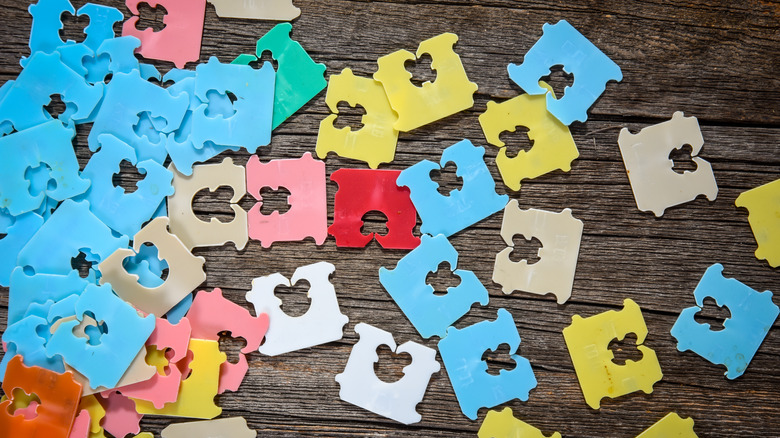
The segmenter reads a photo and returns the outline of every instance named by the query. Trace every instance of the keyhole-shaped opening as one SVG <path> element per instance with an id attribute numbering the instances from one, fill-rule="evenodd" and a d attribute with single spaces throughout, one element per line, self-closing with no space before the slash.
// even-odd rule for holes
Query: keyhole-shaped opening
<path id="1" fill-rule="evenodd" d="M 266 62 L 270 62 L 272 65 L 274 70 L 278 72 L 278 62 L 273 56 L 270 50 L 264 50 L 255 61 L 250 62 L 249 65 L 253 68 L 258 69 L 262 68 L 263 64 Z"/>
<path id="2" fill-rule="evenodd" d="M 308 292 L 311 287 L 310 283 L 305 279 L 301 279 L 292 286 L 280 285 L 275 288 L 274 295 L 282 301 L 281 310 L 290 317 L 298 317 L 304 315 L 308 310 L 310 306 L 310 300 L 308 296 Z"/>
<path id="3" fill-rule="evenodd" d="M 377 235 L 384 236 L 388 233 L 387 222 L 388 218 L 385 214 L 379 211 L 370 211 L 365 213 L 362 218 L 363 224 L 361 228 L 361 233 L 364 235 L 369 235 L 369 233 L 374 233 Z"/>
<path id="4" fill-rule="evenodd" d="M 158 248 L 150 242 L 144 242 L 141 246 L 139 252 L 135 255 L 124 259 L 122 263 L 125 270 L 139 276 L 138 283 L 142 286 L 149 288 L 156 288 L 167 280 L 169 269 L 167 262 L 159 259 Z M 141 270 L 141 268 L 154 275 L 142 275 Z"/>
<path id="5" fill-rule="evenodd" d="M 119 165 L 119 172 L 112 175 L 112 182 L 114 186 L 122 188 L 126 194 L 134 193 L 138 188 L 137 183 L 144 179 L 145 175 L 139 172 L 139 169 L 127 160 L 122 160 Z"/>
<path id="6" fill-rule="evenodd" d="M 432 57 L 426 53 L 415 60 L 407 60 L 404 65 L 405 69 L 413 75 L 410 80 L 413 85 L 420 87 L 426 82 L 435 82 L 438 73 L 432 67 Z"/>
<path id="7" fill-rule="evenodd" d="M 108 65 L 112 56 L 107 53 L 103 53 L 96 56 L 87 55 L 82 58 L 82 64 L 88 71 L 86 78 L 88 82 L 92 83 L 103 82 L 108 83 L 112 75 L 104 72 L 100 73 L 94 68 L 99 65 Z M 102 73 L 106 76 L 101 76 Z"/>
<path id="8" fill-rule="evenodd" d="M 235 364 L 239 363 L 239 358 L 241 354 L 241 350 L 246 347 L 247 343 L 246 339 L 242 337 L 232 337 L 232 333 L 229 331 L 223 331 L 219 333 L 219 350 L 226 354 L 228 363 Z"/>
<path id="9" fill-rule="evenodd" d="M 357 131 L 363 128 L 364 125 L 362 119 L 366 112 L 365 108 L 359 104 L 357 104 L 353 107 L 343 100 L 337 104 L 338 114 L 333 123 L 335 128 L 340 129 L 347 127 L 352 131 Z"/>
<path id="10" fill-rule="evenodd" d="M 503 343 L 498 346 L 496 350 L 489 349 L 484 352 L 481 359 L 487 363 L 487 373 L 491 375 L 498 375 L 502 370 L 511 371 L 516 367 L 516 363 L 509 357 L 513 353 L 508 344 Z"/>
<path id="11" fill-rule="evenodd" d="M 38 395 L 34 392 L 29 394 L 22 389 L 17 387 L 11 391 L 11 402 L 8 407 L 8 413 L 11 415 L 20 415 L 27 420 L 30 420 L 37 417 L 37 407 L 41 405 L 41 401 Z"/>
<path id="12" fill-rule="evenodd" d="M 67 11 L 66 11 L 61 14 L 60 18 L 62 23 L 62 27 L 59 31 L 59 36 L 61 40 L 66 42 L 69 40 L 79 43 L 83 42 L 86 38 L 86 33 L 84 32 L 90 21 L 89 16 L 85 14 L 80 16 L 74 15 Z"/>
<path id="13" fill-rule="evenodd" d="M 700 311 L 694 315 L 694 320 L 701 324 L 705 323 L 710 325 L 710 330 L 715 331 L 723 330 L 725 321 L 731 317 L 731 313 L 727 306 L 718 306 L 716 300 L 710 297 L 705 297 Z"/>
<path id="14" fill-rule="evenodd" d="M 158 349 L 156 345 L 147 346 L 147 351 L 145 360 L 148 365 L 153 366 L 157 369 L 157 373 L 162 376 L 166 376 L 170 374 L 170 366 L 169 357 L 173 357 L 173 350 L 169 348 Z"/>
<path id="15" fill-rule="evenodd" d="M 86 278 L 88 277 L 93 264 L 92 261 L 87 260 L 86 250 L 83 249 L 79 251 L 78 256 L 71 258 L 71 265 L 72 269 L 77 270 L 81 278 Z"/>
<path id="16" fill-rule="evenodd" d="M 541 78 L 541 80 L 545 82 L 552 87 L 554 94 L 557 99 L 561 99 L 564 95 L 567 87 L 571 87 L 574 81 L 574 77 L 573 74 L 564 72 L 562 65 L 555 65 L 550 68 L 550 74 Z"/>
<path id="17" fill-rule="evenodd" d="M 613 353 L 613 357 L 612 362 L 618 365 L 625 365 L 626 361 L 629 360 L 636 362 L 640 361 L 643 356 L 642 352 L 637 349 L 637 334 L 629 333 L 621 341 L 616 338 L 611 341 L 608 347 Z"/>
<path id="18" fill-rule="evenodd" d="M 84 317 L 81 323 L 75 326 L 72 331 L 74 336 L 87 339 L 87 343 L 92 346 L 96 346 L 101 344 L 101 339 L 103 335 L 108 334 L 108 325 L 103 321 L 97 321 L 93 312 L 88 311 L 84 313 Z"/>
<path id="19" fill-rule="evenodd" d="M 51 167 L 45 163 L 40 163 L 35 167 L 30 167 L 25 170 L 24 178 L 30 182 L 28 190 L 31 196 L 37 196 L 47 190 L 56 190 L 56 180 L 50 177 Z"/>
<path id="20" fill-rule="evenodd" d="M 534 141 L 530 139 L 529 134 L 528 136 L 529 130 L 526 126 L 517 126 L 515 132 L 505 132 L 500 135 L 500 139 L 504 142 L 505 151 L 507 158 L 513 158 L 517 156 L 521 150 L 526 152 L 530 151 L 534 144 Z"/>
<path id="21" fill-rule="evenodd" d="M 214 192 L 208 188 L 204 188 L 198 191 L 193 198 L 192 207 L 193 212 L 199 220 L 209 223 L 212 217 L 223 223 L 228 223 L 234 220 L 235 214 L 231 207 L 231 202 L 234 192 L 231 186 L 219 186 Z"/>
<path id="22" fill-rule="evenodd" d="M 429 272 L 426 277 L 426 284 L 430 285 L 434 290 L 434 295 L 441 296 L 448 294 L 448 288 L 455 288 L 461 283 L 461 279 L 453 271 L 448 262 L 443 262 L 438 265 L 436 272 Z"/>
<path id="23" fill-rule="evenodd" d="M 164 22 L 164 18 L 168 13 L 165 7 L 158 5 L 154 7 L 145 2 L 143 2 L 138 5 L 138 14 L 139 18 L 136 24 L 136 29 L 142 31 L 150 27 L 154 32 L 158 32 L 164 29 L 166 25 Z"/>
<path id="24" fill-rule="evenodd" d="M 269 215 L 276 210 L 280 215 L 286 213 L 290 210 L 291 206 L 289 202 L 290 191 L 284 187 L 279 187 L 277 190 L 270 187 L 263 187 L 260 191 L 260 195 L 262 204 L 260 211 L 262 215 Z"/>
<path id="25" fill-rule="evenodd" d="M 165 125 L 165 119 L 161 117 L 153 117 L 147 110 L 138 114 L 138 120 L 133 126 L 133 131 L 138 138 L 145 138 L 150 142 L 154 144 L 159 144 L 162 140 L 162 134 L 161 129 L 163 129 Z"/>
<path id="26" fill-rule="evenodd" d="M 100 345 L 102 335 L 105 334 L 101 326 L 93 325 L 88 325 L 84 327 L 84 332 L 88 340 L 88 344 L 93 346 Z M 105 327 L 105 323 L 103 323 L 102 327 Z"/>
<path id="27" fill-rule="evenodd" d="M 512 237 L 513 248 L 508 258 L 513 262 L 517 263 L 525 259 L 528 265 L 532 265 L 536 263 L 540 260 L 539 251 L 542 247 L 541 243 L 537 238 L 533 237 L 528 241 L 522 234 L 517 234 Z"/>
<path id="28" fill-rule="evenodd" d="M 395 354 L 387 345 L 382 344 L 377 349 L 378 360 L 374 364 L 374 371 L 377 378 L 386 383 L 393 383 L 399 381 L 404 377 L 403 368 L 412 363 L 412 358 L 410 354 L 406 353 Z"/>
<path id="29" fill-rule="evenodd" d="M 671 151 L 668 158 L 673 162 L 672 170 L 678 174 L 682 174 L 686 172 L 694 172 L 698 168 L 697 164 L 693 161 L 692 156 L 693 149 L 691 145 L 685 143 L 684 145 Z"/>
<path id="30" fill-rule="evenodd" d="M 453 162 L 449 162 L 441 169 L 435 169 L 430 172 L 430 179 L 438 184 L 438 192 L 443 196 L 450 196 L 455 191 L 460 190 L 463 185 L 463 179 L 456 174 L 457 170 L 457 166 Z"/>
<path id="31" fill-rule="evenodd" d="M 66 109 L 66 104 L 63 102 L 60 94 L 51 94 L 49 103 L 45 107 L 44 105 L 44 110 L 53 118 L 58 118 Z"/>
<path id="32" fill-rule="evenodd" d="M 236 112 L 233 106 L 237 99 L 237 97 L 231 91 L 222 92 L 215 90 L 208 90 L 206 93 L 208 103 L 205 112 L 205 116 L 211 118 L 215 118 L 219 116 L 226 119 L 233 116 Z"/>

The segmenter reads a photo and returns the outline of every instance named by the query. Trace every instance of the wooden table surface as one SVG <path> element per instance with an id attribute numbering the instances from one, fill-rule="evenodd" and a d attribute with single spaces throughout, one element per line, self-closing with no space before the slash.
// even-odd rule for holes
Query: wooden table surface
<path id="1" fill-rule="evenodd" d="M 758 290 L 780 291 L 780 272 L 754 257 L 756 245 L 744 210 L 733 206 L 739 193 L 780 177 L 780 78 L 780 2 L 749 0 L 743 2 L 643 0 L 569 1 L 450 0 L 426 1 L 295 0 L 302 13 L 293 23 L 293 35 L 331 75 L 347 67 L 363 77 L 374 73 L 378 57 L 400 49 L 415 50 L 419 42 L 446 31 L 460 36 L 456 47 L 470 79 L 479 85 L 473 108 L 400 136 L 395 161 L 381 168 L 403 169 L 422 159 L 438 160 L 443 149 L 464 138 L 487 147 L 486 159 L 500 192 L 519 200 L 521 207 L 558 211 L 568 207 L 585 225 L 572 297 L 562 306 L 551 297 L 517 292 L 505 296 L 491 278 L 495 255 L 506 246 L 499 235 L 501 212 L 455 235 L 451 240 L 460 255 L 458 268 L 474 271 L 491 293 L 488 306 L 474 308 L 455 325 L 460 328 L 495 316 L 500 307 L 511 311 L 523 342 L 518 353 L 529 359 L 539 383 L 527 402 L 507 402 L 516 415 L 548 434 L 559 430 L 564 436 L 633 437 L 671 411 L 695 420 L 695 430 L 701 437 L 780 436 L 780 332 L 777 321 L 743 376 L 731 381 L 723 376 L 725 370 L 690 352 L 678 352 L 670 330 L 681 309 L 694 305 L 692 292 L 708 265 L 723 263 L 726 274 Z M 478 421 L 470 421 L 461 413 L 444 368 L 433 377 L 418 411 L 423 421 L 407 427 L 341 401 L 335 375 L 342 372 L 357 337 L 353 327 L 361 321 L 391 332 L 398 343 L 410 340 L 436 348 L 435 340 L 422 340 L 378 281 L 378 267 L 393 267 L 406 251 L 383 249 L 373 242 L 363 249 L 337 248 L 331 237 L 320 247 L 310 241 L 274 244 L 269 250 L 252 240 L 242 252 L 231 246 L 194 250 L 206 259 L 207 280 L 200 289 L 221 288 L 229 298 L 251 309 L 244 297 L 253 278 L 277 272 L 290 276 L 296 267 L 323 260 L 337 266 L 332 278 L 342 311 L 350 318 L 341 341 L 274 357 L 250 354 L 250 370 L 239 391 L 216 397 L 224 416 L 244 416 L 260 436 L 474 436 L 488 410 L 481 408 Z M 491 100 L 503 100 L 522 93 L 508 78 L 506 64 L 519 62 L 542 33 L 542 24 L 567 19 L 621 67 L 624 81 L 610 83 L 585 122 L 570 126 L 581 155 L 568 174 L 558 171 L 524 183 L 521 192 L 510 192 L 502 183 L 495 166 L 496 149 L 486 143 L 477 119 Z M 603 402 L 600 411 L 586 406 L 561 332 L 575 314 L 589 316 L 620 307 L 626 297 L 640 304 L 649 332 L 645 344 L 657 352 L 664 376 L 649 395 L 640 392 Z M 670 119 L 675 110 L 698 118 L 705 143 L 700 155 L 712 164 L 719 187 L 717 201 L 697 200 L 668 210 L 661 218 L 637 210 L 616 140 L 621 127 L 636 130 Z M 215 54 L 224 62 L 254 50 L 256 40 L 276 23 L 219 18 L 208 4 L 200 62 Z M 298 157 L 314 150 L 319 123 L 329 112 L 322 92 L 275 131 L 271 145 L 257 150 L 261 160 Z M 1 0 L 0 26 L 5 30 L 0 45 L 0 81 L 12 79 L 20 72 L 19 59 L 30 53 L 27 44 L 31 22 L 25 2 Z M 228 189 L 198 197 L 194 207 L 206 216 L 230 217 Z M 288 313 L 301 315 L 309 306 L 301 289 L 278 291 Z M 379 376 L 392 382 L 409 359 L 381 354 Z M 82 167 L 89 157 L 85 139 L 90 126 L 80 126 L 76 148 Z M 143 430 L 158 432 L 176 418 L 148 417 L 142 420 Z M 85 21 L 66 17 L 65 36 L 80 40 Z M 366 167 L 359 162 L 328 156 L 327 175 L 342 167 Z M 487 357 L 491 370 L 511 366 L 504 349 Z M 287 205 L 284 195 L 268 194 L 266 209 Z M 370 216 L 364 230 L 383 231 L 381 218 Z M 522 133 L 502 137 L 513 147 L 523 147 Z M 119 181 L 125 186 L 136 181 L 139 175 L 123 171 Z M 335 184 L 328 182 L 329 221 L 332 217 Z M 719 313 L 708 306 L 702 321 L 717 322 Z M 617 357 L 637 358 L 630 342 Z M 233 359 L 240 342 L 222 343 Z M 559 90 L 566 80 L 560 72 L 550 79 Z M 7 311 L 7 289 L 2 289 L 1 320 Z M 454 189 L 452 172 L 444 172 L 445 187 Z M 228 154 L 243 166 L 247 152 Z M 247 195 L 240 204 L 247 210 L 255 201 Z M 357 120 L 356 111 L 348 111 L 345 119 Z M 117 6 L 130 15 L 120 2 L 98 1 Z M 539 246 L 523 245 L 532 256 Z M 173 65 L 155 62 L 165 72 Z M 426 77 L 422 63 L 416 74 Z"/>

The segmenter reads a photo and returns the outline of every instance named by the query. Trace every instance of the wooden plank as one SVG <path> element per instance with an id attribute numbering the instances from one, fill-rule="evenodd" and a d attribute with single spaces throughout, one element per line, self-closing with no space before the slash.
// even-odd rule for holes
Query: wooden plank
<path id="1" fill-rule="evenodd" d="M 662 2 L 602 2 L 592 5 L 544 7 L 522 2 L 489 2 L 485 5 L 459 2 L 416 3 L 341 0 L 332 2 L 300 1 L 299 6 L 305 11 L 295 23 L 294 36 L 320 61 L 329 66 L 328 75 L 350 66 L 356 73 L 373 73 L 377 57 L 402 48 L 413 50 L 421 40 L 445 31 L 456 32 L 461 37 L 457 48 L 471 78 L 480 85 L 480 93 L 507 99 L 520 91 L 506 75 L 506 64 L 522 62 L 522 56 L 541 35 L 541 24 L 565 18 L 571 22 L 621 66 L 625 79 L 620 85 L 610 84 L 605 95 L 591 111 L 592 117 L 667 117 L 677 110 L 684 110 L 703 119 L 724 123 L 779 125 L 780 119 L 777 109 L 780 103 L 780 83 L 771 66 L 780 65 L 776 48 L 779 38 L 776 26 L 779 13 L 776 4 L 753 0 L 725 13 L 723 7 L 702 2 L 697 5 Z M 242 20 L 219 20 L 209 4 L 203 41 L 202 62 L 214 55 L 226 60 L 253 50 L 255 40 L 271 27 L 273 23 Z M 19 72 L 18 58 L 28 53 L 27 42 L 30 20 L 21 4 L 3 0 L 0 4 L 8 11 L 4 25 L 8 30 L 3 52 L 0 56 L 0 72 L 11 73 Z M 80 34 L 66 19 L 65 35 L 78 41 Z M 167 71 L 171 64 L 162 63 Z"/>
<path id="2" fill-rule="evenodd" d="M 716 8 L 711 10 L 657 4 L 645 13 L 645 3 L 615 2 L 607 6 L 554 9 L 514 3 L 503 7 L 485 7 L 444 2 L 435 5 L 399 4 L 388 2 L 347 2 L 323 4 L 322 15 L 301 17 L 296 23 L 295 35 L 328 65 L 330 75 L 350 66 L 356 73 L 371 74 L 376 70 L 375 60 L 382 55 L 403 48 L 413 51 L 419 41 L 442 32 L 455 32 L 460 38 L 457 48 L 470 77 L 480 85 L 480 92 L 493 97 L 510 98 L 520 91 L 507 77 L 506 64 L 522 62 L 522 56 L 541 35 L 541 24 L 565 18 L 576 25 L 623 68 L 624 80 L 620 85 L 610 84 L 607 92 L 591 111 L 592 116 L 653 117 L 683 109 L 703 118 L 724 123 L 770 123 L 776 126 L 779 94 L 763 84 L 777 84 L 778 80 L 769 69 L 752 69 L 753 65 L 778 65 L 777 50 L 778 35 L 767 28 L 778 11 L 756 5 L 764 14 L 724 14 Z M 260 34 L 250 22 L 219 37 L 240 41 Z M 734 77 L 753 77 L 733 88 Z M 669 17 L 685 16 L 684 21 L 671 26 Z"/>
<path id="3" fill-rule="evenodd" d="M 669 331 L 681 309 L 693 305 L 692 290 L 709 264 L 723 262 L 727 274 L 759 290 L 778 289 L 780 273 L 752 255 L 756 247 L 744 210 L 735 208 L 734 201 L 741 192 L 778 178 L 780 129 L 780 81 L 773 72 L 778 63 L 778 3 L 754 0 L 726 5 L 708 0 L 686 2 L 653 0 L 545 4 L 499 0 L 381 1 L 335 0 L 328 2 L 296 0 L 303 13 L 294 24 L 294 35 L 332 75 L 347 67 L 364 76 L 374 72 L 377 57 L 402 48 L 413 50 L 421 40 L 448 30 L 460 36 L 457 48 L 470 78 L 481 86 L 472 109 L 400 136 L 396 160 L 385 168 L 402 169 L 422 159 L 437 160 L 444 148 L 463 138 L 485 145 L 477 119 L 489 101 L 509 98 L 521 92 L 506 75 L 506 63 L 517 62 L 540 36 L 542 23 L 567 19 L 621 65 L 625 79 L 619 84 L 610 84 L 584 124 L 575 123 L 571 129 L 581 154 L 570 173 L 556 172 L 525 183 L 521 192 L 508 192 L 523 208 L 572 209 L 585 228 L 572 299 L 560 306 L 551 298 L 521 293 L 506 295 L 490 280 L 495 254 L 506 246 L 498 235 L 502 214 L 496 214 L 451 239 L 459 254 L 459 268 L 473 270 L 490 291 L 490 305 L 474 309 L 455 326 L 461 327 L 494 317 L 501 306 L 513 313 L 522 339 L 520 353 L 530 359 L 539 383 L 528 402 L 509 402 L 516 415 L 550 433 L 557 430 L 567 436 L 634 436 L 671 410 L 694 418 L 699 436 L 772 436 L 780 426 L 777 363 L 780 347 L 778 321 L 743 377 L 731 382 L 722 377 L 724 370 L 689 352 L 679 353 Z M 351 318 L 342 341 L 275 357 L 250 354 L 250 371 L 239 392 L 217 397 L 225 416 L 243 415 L 261 436 L 473 436 L 487 410 L 480 410 L 480 421 L 471 422 L 461 414 L 444 369 L 435 376 L 419 409 L 423 422 L 406 427 L 340 401 L 334 376 L 342 371 L 355 341 L 354 325 L 362 321 L 392 332 L 398 341 L 414 340 L 435 348 L 436 341 L 422 341 L 377 280 L 379 266 L 393 267 L 405 251 L 383 250 L 374 242 L 364 249 L 337 248 L 331 238 L 320 248 L 311 241 L 275 244 L 268 250 L 252 241 L 243 252 L 229 246 L 194 250 L 205 258 L 208 277 L 201 289 L 222 288 L 230 299 L 251 308 L 244 298 L 253 278 L 278 271 L 289 276 L 296 267 L 324 259 L 337 265 L 333 280 L 343 312 Z M 639 393 L 604 402 L 598 412 L 585 406 L 561 332 L 575 314 L 587 316 L 619 307 L 627 296 L 640 303 L 650 333 L 645 343 L 657 352 L 665 375 L 649 396 Z M 638 129 L 668 119 L 677 109 L 699 118 L 706 144 L 700 155 L 712 163 L 720 191 L 716 202 L 701 198 L 658 217 L 637 210 L 616 142 L 620 127 Z M 200 61 L 214 54 L 224 61 L 253 50 L 256 39 L 273 26 L 272 22 L 218 19 L 209 4 Z M 276 131 L 271 146 L 257 151 L 261 159 L 294 158 L 313 151 L 319 122 L 328 112 L 322 93 Z M 18 59 L 26 54 L 30 22 L 25 4 L 0 0 L 0 23 L 7 29 L 0 51 L 0 80 L 12 79 L 20 70 Z M 206 214 L 225 214 L 228 193 L 198 197 L 196 211 Z M 86 142 L 89 126 L 80 126 L 75 146 L 82 167 L 89 158 Z M 286 291 L 279 292 L 288 310 L 303 313 L 308 303 Z M 496 149 L 486 145 L 486 158 L 500 193 L 506 192 L 495 167 Z M 144 430 L 159 432 L 172 419 L 148 416 L 142 423 Z M 354 161 L 328 156 L 327 174 L 341 167 L 365 167 Z M 0 289 L 0 321 L 7 315 L 7 287 Z M 512 367 L 503 355 L 489 357 L 491 367 Z M 67 18 L 65 36 L 78 39 L 78 25 Z M 399 376 L 401 363 L 381 368 L 384 377 Z M 329 220 L 337 185 L 328 183 Z M 225 154 L 243 165 L 249 156 L 241 152 Z M 121 175 L 122 184 L 133 184 L 138 176 Z M 255 201 L 247 195 L 240 204 L 247 210 Z M 382 222 L 374 219 L 367 226 L 381 231 Z M 513 144 L 523 143 L 510 135 L 504 138 Z M 156 62 L 165 71 L 172 64 Z M 237 347 L 224 347 L 233 356 Z"/>

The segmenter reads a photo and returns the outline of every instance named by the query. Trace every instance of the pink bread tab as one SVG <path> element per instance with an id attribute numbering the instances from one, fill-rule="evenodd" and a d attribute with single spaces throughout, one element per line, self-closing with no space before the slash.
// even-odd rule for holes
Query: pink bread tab
<path id="1" fill-rule="evenodd" d="M 156 346 L 160 349 L 168 348 L 172 350 L 173 355 L 168 358 L 169 362 L 174 363 L 178 362 L 186 357 L 192 328 L 189 320 L 185 317 L 180 320 L 177 324 L 172 324 L 166 319 L 160 318 L 156 318 L 156 327 L 147 341 L 147 346 Z"/>
<path id="2" fill-rule="evenodd" d="M 205 16 L 206 0 L 126 0 L 126 4 L 133 15 L 123 24 L 122 35 L 137 37 L 141 42 L 141 46 L 135 51 L 148 59 L 173 61 L 177 68 L 184 68 L 186 63 L 199 60 Z M 167 12 L 163 20 L 165 27 L 156 33 L 151 27 L 140 31 L 135 27 L 140 17 L 138 7 L 139 3 L 147 3 L 150 7 L 163 6 Z"/>
<path id="3" fill-rule="evenodd" d="M 238 390 L 249 368 L 247 359 L 245 354 L 239 354 L 237 363 L 233 364 L 228 361 L 226 361 L 220 365 L 220 375 L 218 387 L 218 394 L 222 394 L 227 391 L 234 392 Z"/>
<path id="4" fill-rule="evenodd" d="M 156 327 L 146 344 L 147 347 L 166 351 L 165 357 L 169 363 L 165 368 L 165 374 L 158 372 L 151 379 L 121 388 L 122 394 L 127 397 L 149 401 L 158 409 L 163 408 L 164 404 L 173 402 L 177 400 L 182 378 L 182 374 L 176 364 L 186 358 L 188 350 L 191 331 L 190 321 L 184 316 L 177 325 L 171 324 L 167 319 L 156 318 Z"/>
<path id="5" fill-rule="evenodd" d="M 230 336 L 236 338 L 241 337 L 245 339 L 247 344 L 241 351 L 238 363 L 234 364 L 227 361 L 221 364 L 219 386 L 218 393 L 222 393 L 226 390 L 236 391 L 248 370 L 248 364 L 245 354 L 253 351 L 257 351 L 269 327 L 269 319 L 267 314 L 261 313 L 255 318 L 248 310 L 224 297 L 220 288 L 216 288 L 210 292 L 203 290 L 196 294 L 187 316 L 192 326 L 191 338 L 218 341 L 222 332 L 230 332 Z"/>
<path id="6" fill-rule="evenodd" d="M 258 349 L 268 328 L 269 322 L 267 314 L 262 313 L 255 317 L 245 308 L 225 298 L 220 288 L 216 288 L 210 292 L 202 290 L 196 294 L 191 307 L 186 316 L 192 327 L 191 338 L 218 341 L 220 332 L 229 331 L 232 337 L 243 337 L 248 344 L 240 352 L 249 353 Z"/>
<path id="7" fill-rule="evenodd" d="M 67 438 L 88 438 L 89 436 L 91 419 L 88 411 L 85 409 L 79 413 L 74 421 L 70 434 Z M 29 405 L 32 406 L 34 402 Z"/>
<path id="8" fill-rule="evenodd" d="M 14 411 L 14 415 L 21 416 L 29 420 L 34 419 L 37 415 L 37 410 L 39 403 L 33 400 L 29 402 L 28 406 L 19 408 Z"/>
<path id="9" fill-rule="evenodd" d="M 103 429 L 112 435 L 118 437 L 123 437 L 129 434 L 138 434 L 140 431 L 140 421 L 143 415 L 136 412 L 135 403 L 124 395 L 115 390 L 107 391 L 102 394 L 104 407 L 106 412 L 103 424 Z"/>
<path id="10" fill-rule="evenodd" d="M 327 211 L 325 163 L 312 157 L 311 153 L 307 152 L 300 159 L 280 159 L 262 163 L 256 155 L 250 157 L 246 166 L 247 190 L 258 202 L 248 211 L 249 238 L 255 240 L 259 240 L 264 248 L 269 248 L 274 241 L 299 241 L 311 236 L 319 246 L 327 239 Z M 276 190 L 283 186 L 291 193 L 288 198 L 289 210 L 282 215 L 277 210 L 265 216 L 260 211 L 262 203 L 261 189 L 266 187 Z"/>

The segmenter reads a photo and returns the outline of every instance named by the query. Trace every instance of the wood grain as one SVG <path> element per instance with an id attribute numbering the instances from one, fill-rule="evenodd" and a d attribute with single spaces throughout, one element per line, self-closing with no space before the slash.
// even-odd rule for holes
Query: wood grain
<path id="1" fill-rule="evenodd" d="M 777 179 L 780 172 L 780 83 L 776 71 L 780 64 L 780 3 L 773 1 L 720 2 L 715 0 L 673 1 L 562 1 L 458 0 L 418 1 L 296 0 L 303 13 L 294 23 L 293 35 L 332 75 L 349 66 L 356 74 L 372 75 L 378 57 L 399 49 L 414 50 L 420 41 L 446 31 L 459 35 L 457 48 L 470 79 L 479 85 L 473 108 L 399 137 L 396 160 L 383 168 L 403 169 L 422 159 L 437 160 L 444 148 L 464 138 L 486 146 L 486 159 L 500 191 L 519 201 L 522 208 L 570 209 L 586 225 L 571 300 L 558 306 L 552 298 L 520 293 L 504 295 L 491 279 L 495 254 L 505 247 L 499 235 L 501 213 L 491 216 L 450 239 L 459 252 L 459 268 L 473 270 L 491 292 L 489 306 L 475 307 L 455 326 L 462 327 L 494 317 L 501 306 L 512 312 L 522 339 L 520 354 L 530 359 L 539 383 L 528 402 L 507 402 L 517 416 L 551 434 L 554 430 L 571 437 L 633 437 L 672 410 L 695 421 L 699 437 L 780 436 L 779 325 L 777 321 L 744 375 L 732 382 L 723 377 L 724 370 L 689 352 L 679 353 L 669 331 L 681 309 L 694 305 L 692 291 L 706 268 L 719 261 L 727 274 L 758 290 L 780 290 L 780 273 L 752 255 L 756 248 L 745 210 L 733 206 L 740 192 Z M 422 340 L 377 280 L 379 266 L 394 267 L 405 251 L 384 250 L 373 241 L 365 249 L 337 248 L 332 238 L 319 248 L 311 241 L 274 244 L 269 250 L 252 241 L 242 252 L 229 246 L 194 250 L 207 259 L 205 290 L 220 286 L 228 297 L 249 308 L 244 296 L 254 277 L 280 272 L 288 277 L 299 266 L 326 259 L 337 267 L 333 280 L 343 313 L 350 317 L 343 340 L 273 358 L 250 354 L 250 371 L 239 391 L 217 397 L 225 416 L 243 415 L 260 436 L 473 436 L 487 411 L 482 408 L 478 422 L 469 421 L 460 412 L 445 369 L 433 377 L 424 401 L 418 407 L 423 422 L 407 427 L 340 401 L 334 376 L 342 371 L 357 337 L 353 326 L 362 321 L 392 332 L 399 343 L 410 339 L 435 348 L 436 342 Z M 495 167 L 496 149 L 486 144 L 477 120 L 488 101 L 508 99 L 522 92 L 507 77 L 506 64 L 519 62 L 542 33 L 542 23 L 566 19 L 622 67 L 624 81 L 611 84 L 589 112 L 589 120 L 570 127 L 581 154 L 569 173 L 555 172 L 524 183 L 520 192 L 507 192 Z M 650 395 L 639 393 L 603 401 L 601 410 L 593 411 L 584 402 L 561 332 L 575 314 L 586 316 L 621 307 L 624 298 L 632 298 L 641 306 L 650 333 L 645 343 L 657 352 L 665 376 Z M 706 143 L 700 155 L 712 164 L 719 187 L 718 200 L 697 199 L 657 217 L 637 210 L 616 142 L 621 127 L 633 130 L 669 119 L 676 110 L 698 117 Z M 208 4 L 200 62 L 217 55 L 223 62 L 254 50 L 255 40 L 275 24 L 270 22 L 219 18 Z M 271 145 L 258 151 L 261 160 L 298 157 L 314 150 L 319 122 L 328 112 L 323 92 L 276 130 Z M 20 72 L 19 58 L 26 55 L 31 20 L 23 3 L 0 0 L 0 23 L 6 31 L 0 49 L 0 81 L 10 80 Z M 198 198 L 195 209 L 202 214 L 225 214 L 229 191 Z M 89 158 L 86 142 L 89 126 L 82 126 L 75 145 L 82 167 Z M 326 161 L 328 175 L 340 167 L 364 167 L 360 163 L 330 155 Z M 157 433 L 175 418 L 146 417 L 142 429 Z M 281 291 L 286 307 L 301 313 L 308 304 Z M 78 25 L 69 17 L 63 34 L 72 39 L 80 38 Z M 491 367 L 512 367 L 506 357 L 489 357 Z M 5 319 L 8 292 L 0 292 L 0 319 Z M 329 220 L 337 185 L 328 183 Z M 398 374 L 400 365 L 384 367 L 385 377 Z M 225 154 L 244 165 L 247 153 Z M 255 201 L 247 194 L 240 204 L 247 210 Z M 136 181 L 132 176 L 119 175 L 125 184 Z M 375 220 L 368 225 L 373 231 L 384 226 Z M 165 72 L 172 63 L 155 62 Z M 123 8 L 120 2 L 99 1 Z"/>

